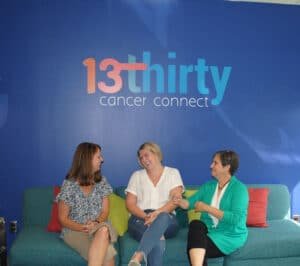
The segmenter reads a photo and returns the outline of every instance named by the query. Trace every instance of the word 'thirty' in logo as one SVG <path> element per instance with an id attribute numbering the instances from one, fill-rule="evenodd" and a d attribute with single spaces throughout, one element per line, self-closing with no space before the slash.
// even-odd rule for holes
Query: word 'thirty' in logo
<path id="1" fill-rule="evenodd" d="M 145 93 L 144 94 L 150 93 L 152 87 L 151 84 L 151 74 L 156 74 L 156 83 L 155 92 L 159 94 L 171 94 L 178 93 L 185 96 L 188 92 L 188 82 L 189 78 L 192 74 L 196 75 L 197 92 L 203 95 L 210 95 L 210 90 L 206 85 L 206 79 L 209 73 L 214 87 L 214 93 L 215 97 L 211 100 L 212 105 L 219 105 L 223 99 L 224 95 L 232 68 L 229 65 L 224 67 L 221 74 L 218 66 L 210 66 L 206 65 L 206 60 L 202 58 L 197 58 L 197 64 L 184 65 L 168 64 L 166 71 L 161 64 L 152 64 L 151 59 L 151 52 L 143 51 L 142 63 L 137 63 L 135 55 L 128 55 L 128 63 L 122 63 L 113 58 L 107 58 L 102 60 L 99 64 L 99 69 L 106 72 L 107 77 L 113 81 L 113 85 L 109 85 L 102 81 L 98 82 L 97 86 L 100 91 L 110 94 L 118 93 L 122 88 L 123 84 L 123 80 L 120 74 L 124 70 L 128 71 L 128 85 L 129 91 L 135 94 Z M 83 61 L 83 63 L 87 70 L 87 93 L 92 94 L 96 92 L 96 60 L 93 58 L 88 58 Z M 136 71 L 142 71 L 142 85 L 141 87 L 136 84 Z M 172 60 L 176 59 L 176 52 L 168 52 L 168 59 Z M 165 83 L 167 84 L 167 88 L 165 88 Z"/>

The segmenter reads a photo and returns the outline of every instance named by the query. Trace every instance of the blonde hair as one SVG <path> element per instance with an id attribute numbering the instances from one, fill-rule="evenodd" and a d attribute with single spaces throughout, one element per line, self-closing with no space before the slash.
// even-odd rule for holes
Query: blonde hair
<path id="1" fill-rule="evenodd" d="M 159 145 L 153 142 L 146 142 L 142 144 L 139 148 L 137 152 L 138 160 L 140 157 L 140 151 L 146 149 L 147 149 L 154 154 L 159 158 L 160 162 L 162 162 L 163 158 L 163 156 L 160 148 Z M 140 164 L 140 161 L 139 162 Z"/>

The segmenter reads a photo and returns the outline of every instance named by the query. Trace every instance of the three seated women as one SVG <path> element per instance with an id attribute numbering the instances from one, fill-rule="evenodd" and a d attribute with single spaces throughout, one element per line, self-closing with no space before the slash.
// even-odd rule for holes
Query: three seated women
<path id="1" fill-rule="evenodd" d="M 129 262 L 128 266 L 140 266 L 143 260 L 150 266 L 162 266 L 165 249 L 165 239 L 176 236 L 179 228 L 175 212 L 176 208 L 192 209 L 201 212 L 201 218 L 190 223 L 187 238 L 187 254 L 190 264 L 196 266 L 207 265 L 207 258 L 213 258 L 228 255 L 245 244 L 248 234 L 246 223 L 248 204 L 248 192 L 246 186 L 235 177 L 235 173 L 239 165 L 238 155 L 232 151 L 218 151 L 213 155 L 210 167 L 213 179 L 203 184 L 197 192 L 189 199 L 182 198 L 184 187 L 180 173 L 177 169 L 162 165 L 163 156 L 159 146 L 151 142 L 146 142 L 140 146 L 137 152 L 137 157 L 142 169 L 134 172 L 131 176 L 126 190 L 126 206 L 131 214 L 128 224 L 128 231 L 131 237 L 139 242 L 138 246 Z M 92 143 L 81 143 L 75 152 L 71 168 L 62 186 L 61 192 L 57 198 L 59 202 L 59 218 L 63 227 L 62 237 L 66 244 L 74 249 L 87 260 L 89 266 L 99 265 L 113 266 L 116 252 L 113 246 L 116 236 L 115 231 L 107 219 L 109 211 L 109 203 L 108 196 L 112 193 L 112 189 L 105 177 L 101 175 L 101 166 L 103 159 L 100 146 Z"/>

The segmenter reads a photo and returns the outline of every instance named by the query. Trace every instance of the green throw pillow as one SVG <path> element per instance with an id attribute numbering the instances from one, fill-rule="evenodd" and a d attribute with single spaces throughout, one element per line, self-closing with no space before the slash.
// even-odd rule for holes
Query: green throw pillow
<path id="1" fill-rule="evenodd" d="M 195 210 L 193 209 L 188 211 L 188 220 L 189 224 L 192 220 L 200 220 L 200 218 L 201 212 L 195 212 Z M 191 196 L 197 192 L 197 190 L 187 190 L 184 192 L 184 196 L 187 198 L 191 197 Z"/>
<path id="2" fill-rule="evenodd" d="M 113 193 L 109 195 L 110 209 L 109 216 L 108 218 L 111 222 L 116 231 L 117 231 L 118 235 L 123 236 L 126 231 L 127 231 L 128 227 L 128 223 L 129 215 L 127 209 L 125 205 L 125 200 L 122 198 Z"/>

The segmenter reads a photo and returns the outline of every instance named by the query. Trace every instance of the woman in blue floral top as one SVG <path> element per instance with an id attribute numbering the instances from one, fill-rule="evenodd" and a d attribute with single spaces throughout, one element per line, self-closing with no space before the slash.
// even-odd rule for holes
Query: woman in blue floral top
<path id="1" fill-rule="evenodd" d="M 116 241 L 116 234 L 111 225 L 107 220 L 109 212 L 109 201 L 108 197 L 112 192 L 112 188 L 105 178 L 101 174 L 101 165 L 103 162 L 103 157 L 101 153 L 101 149 L 99 145 L 85 142 L 78 145 L 73 158 L 72 166 L 63 183 L 60 194 L 57 197 L 59 212 L 59 219 L 63 228 L 62 233 L 62 237 L 65 242 L 87 260 L 89 266 L 103 265 L 108 266 L 113 266 L 116 253 L 112 243 Z"/>

